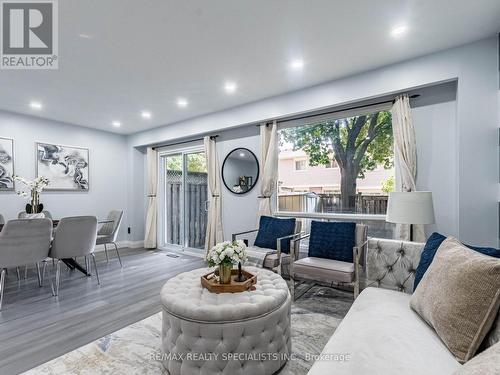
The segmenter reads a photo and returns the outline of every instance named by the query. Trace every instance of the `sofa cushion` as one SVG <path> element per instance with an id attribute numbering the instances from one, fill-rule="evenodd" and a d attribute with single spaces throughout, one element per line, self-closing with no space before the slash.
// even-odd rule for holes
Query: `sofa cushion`
<path id="1" fill-rule="evenodd" d="M 451 374 L 461 366 L 435 333 L 409 306 L 410 295 L 395 291 L 377 288 L 367 288 L 358 296 L 348 313 L 324 348 L 322 354 L 326 356 L 315 362 L 308 375 L 380 374 L 389 375 L 413 374 L 418 375 Z M 345 360 L 328 359 L 333 353 L 346 354 Z"/>
<path id="2" fill-rule="evenodd" d="M 496 375 L 500 374 L 500 342 L 487 350 L 481 353 L 472 359 L 468 362 L 460 369 L 453 374 L 456 375 Z"/>
<path id="3" fill-rule="evenodd" d="M 437 250 L 446 237 L 440 233 L 434 232 L 429 238 L 426 243 L 421 255 L 420 261 L 417 267 L 415 274 L 415 278 L 414 285 L 413 289 L 415 290 L 420 282 L 423 276 L 432 262 Z M 494 249 L 494 248 L 465 245 L 469 248 L 484 254 L 499 258 L 500 258 L 500 250 Z"/>
<path id="4" fill-rule="evenodd" d="M 277 250 L 277 239 L 294 234 L 295 230 L 296 218 L 283 219 L 266 216 L 261 216 L 260 218 L 258 234 L 255 240 L 254 245 L 258 247 Z M 289 253 L 290 247 L 290 239 L 281 240 L 281 251 L 285 253 Z"/>
<path id="5" fill-rule="evenodd" d="M 334 281 L 350 283 L 354 280 L 354 264 L 352 263 L 339 261 L 330 259 L 310 257 L 306 257 L 294 262 L 293 269 L 294 276 L 302 276 L 308 278 L 313 278 L 318 281 L 330 282 Z"/>
<path id="6" fill-rule="evenodd" d="M 352 222 L 328 222 L 312 221 L 310 230 L 309 249 L 308 256 L 313 257 L 331 259 L 346 262 L 353 262 L 353 249 L 355 245 L 356 238 L 355 234 L 356 230 L 356 223 Z"/>
<path id="7" fill-rule="evenodd" d="M 425 274 L 419 286 L 412 295 L 410 306 L 426 321 L 435 329 L 438 335 L 461 363 L 468 361 L 475 353 L 491 327 L 499 309 L 500 301 L 500 260 L 492 257 L 481 254 L 462 245 L 457 239 L 451 237 L 442 242 L 429 268 Z"/>

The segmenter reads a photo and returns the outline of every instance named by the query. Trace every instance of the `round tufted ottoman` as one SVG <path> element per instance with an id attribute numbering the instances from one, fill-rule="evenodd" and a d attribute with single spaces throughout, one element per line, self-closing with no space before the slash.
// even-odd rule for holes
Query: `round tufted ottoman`
<path id="1" fill-rule="evenodd" d="M 163 307 L 162 337 L 163 365 L 171 375 L 223 374 L 234 375 L 255 375 L 274 374 L 285 364 L 291 351 L 290 322 L 291 299 L 285 280 L 273 272 L 261 268 L 245 267 L 248 271 L 258 274 L 257 279 L 256 290 L 239 293 L 228 293 L 214 294 L 201 287 L 200 276 L 209 272 L 206 268 L 180 274 L 168 281 L 161 290 L 161 300 Z"/>

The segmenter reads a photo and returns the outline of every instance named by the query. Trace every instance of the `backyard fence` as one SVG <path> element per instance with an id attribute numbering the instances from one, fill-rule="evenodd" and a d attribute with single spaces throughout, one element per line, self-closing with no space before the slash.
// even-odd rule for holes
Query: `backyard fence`
<path id="1" fill-rule="evenodd" d="M 306 193 L 287 193 L 279 194 L 279 212 L 285 213 L 289 212 L 301 221 L 302 225 L 302 230 L 309 234 L 312 220 L 325 220 L 325 218 L 307 218 L 301 217 L 300 213 L 309 214 L 327 214 L 344 213 L 341 208 L 340 194 L 320 194 L 308 192 Z M 357 194 L 355 202 L 355 209 L 350 213 L 357 214 L 369 214 L 386 215 L 387 207 L 388 196 L 382 195 Z M 356 219 L 354 215 L 348 218 L 335 217 L 333 221 L 353 221 L 357 223 L 362 223 L 369 226 L 369 235 L 373 237 L 384 238 L 393 238 L 394 225 L 385 221 L 385 220 L 365 218 Z M 307 249 L 308 240 L 301 242 L 301 248 Z M 284 217 L 290 217 L 285 214 Z"/>
<path id="2" fill-rule="evenodd" d="M 186 177 L 183 201 L 182 179 L 182 171 L 168 170 L 167 173 L 166 196 L 166 221 L 167 243 L 180 245 L 184 246 L 186 241 L 186 246 L 194 248 L 203 248 L 204 246 L 207 221 L 207 214 L 205 210 L 205 205 L 208 198 L 207 193 L 207 174 L 199 172 L 189 172 Z M 185 223 L 183 227 L 183 220 Z"/>
<path id="3" fill-rule="evenodd" d="M 306 193 L 292 194 L 279 194 L 279 211 L 298 212 L 334 213 L 339 213 L 343 212 L 341 208 L 341 194 L 328 194 Z M 362 194 L 360 193 L 356 195 L 355 203 L 355 207 L 352 213 L 365 214 L 386 214 L 387 206 L 388 196 L 384 195 L 378 195 Z"/>

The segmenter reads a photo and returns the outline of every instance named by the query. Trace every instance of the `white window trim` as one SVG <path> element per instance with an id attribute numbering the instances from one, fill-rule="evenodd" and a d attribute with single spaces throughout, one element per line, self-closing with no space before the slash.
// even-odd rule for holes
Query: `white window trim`
<path id="1" fill-rule="evenodd" d="M 386 220 L 386 215 L 367 214 L 363 214 L 333 213 L 314 213 L 294 212 L 288 211 L 284 212 L 276 211 L 273 215 L 279 217 L 302 218 L 309 219 L 329 220 L 333 220 L 340 219 L 347 220 L 384 221 Z"/>

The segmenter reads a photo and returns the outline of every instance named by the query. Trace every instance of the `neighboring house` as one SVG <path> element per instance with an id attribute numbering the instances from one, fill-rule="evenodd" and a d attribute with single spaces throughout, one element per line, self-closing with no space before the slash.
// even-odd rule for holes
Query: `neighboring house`
<path id="1" fill-rule="evenodd" d="M 339 168 L 333 157 L 330 165 L 309 166 L 307 154 L 303 151 L 281 150 L 279 156 L 279 177 L 278 181 L 280 193 L 289 192 L 340 193 L 340 181 L 341 177 Z M 365 172 L 365 179 L 357 179 L 357 192 L 367 194 L 383 194 L 381 188 L 382 182 L 394 174 L 393 169 L 388 170 L 380 166 L 373 171 Z"/>

